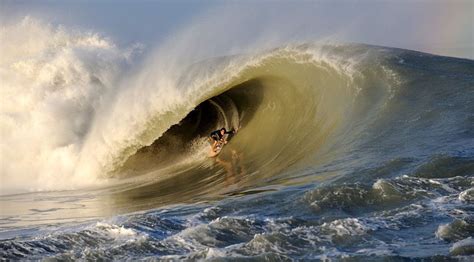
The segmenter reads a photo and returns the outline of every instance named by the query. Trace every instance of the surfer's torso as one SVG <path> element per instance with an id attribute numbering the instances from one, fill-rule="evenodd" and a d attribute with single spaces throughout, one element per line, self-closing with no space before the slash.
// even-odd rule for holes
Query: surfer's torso
<path id="1" fill-rule="evenodd" d="M 215 140 L 217 141 L 222 139 L 223 137 L 223 136 L 220 131 L 221 130 L 218 130 L 211 132 L 210 137 Z"/>

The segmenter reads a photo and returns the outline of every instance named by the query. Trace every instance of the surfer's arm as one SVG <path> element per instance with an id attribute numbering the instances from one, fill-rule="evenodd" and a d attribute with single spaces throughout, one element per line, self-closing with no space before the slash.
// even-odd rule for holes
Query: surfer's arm
<path id="1" fill-rule="evenodd" d="M 235 130 L 233 129 L 229 131 L 224 132 L 226 133 L 224 134 L 235 134 Z"/>
<path id="2" fill-rule="evenodd" d="M 225 134 L 235 134 L 235 130 L 233 129 L 234 130 L 226 131 Z M 223 136 L 221 140 L 222 141 L 226 144 L 227 144 L 228 140 L 227 142 L 227 137 L 225 137 Z"/>

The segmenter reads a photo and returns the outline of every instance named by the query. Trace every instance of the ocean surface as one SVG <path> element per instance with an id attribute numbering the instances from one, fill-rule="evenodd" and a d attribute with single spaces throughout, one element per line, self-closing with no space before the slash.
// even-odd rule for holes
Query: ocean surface
<path id="1" fill-rule="evenodd" d="M 157 66 L 150 62 L 137 65 L 130 62 L 134 49 L 122 50 L 94 34 L 80 35 L 41 27 L 26 19 L 21 26 L 28 34 L 40 31 L 34 45 L 15 39 L 2 44 L 4 56 L 1 62 L 2 94 L 1 118 L 2 142 L 2 180 L 0 202 L 0 260 L 78 259 L 95 260 L 305 260 L 390 261 L 423 260 L 473 261 L 474 250 L 474 61 L 393 48 L 350 43 L 333 44 L 312 42 L 287 44 L 270 49 L 210 58 L 187 64 Z M 209 158 L 208 133 L 222 127 L 237 130 L 217 158 Z"/>

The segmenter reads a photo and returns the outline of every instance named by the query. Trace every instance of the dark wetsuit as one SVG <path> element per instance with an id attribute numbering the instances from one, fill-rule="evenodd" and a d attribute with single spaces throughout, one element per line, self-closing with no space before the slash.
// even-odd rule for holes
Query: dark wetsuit
<path id="1" fill-rule="evenodd" d="M 223 137 L 222 133 L 221 135 L 221 130 L 217 130 L 212 132 L 211 131 L 210 138 L 211 138 L 216 141 L 218 141 L 222 139 Z M 231 134 L 235 132 L 233 131 L 228 131 L 226 129 L 224 134 Z"/>

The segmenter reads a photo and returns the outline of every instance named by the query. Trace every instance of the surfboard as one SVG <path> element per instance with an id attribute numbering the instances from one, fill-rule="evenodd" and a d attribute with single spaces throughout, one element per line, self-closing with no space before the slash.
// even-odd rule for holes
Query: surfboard
<path id="1" fill-rule="evenodd" d="M 224 143 L 222 142 L 218 142 L 218 144 L 216 146 L 216 150 L 214 151 L 211 149 L 209 153 L 209 157 L 216 157 L 221 151 L 224 146 Z"/>

